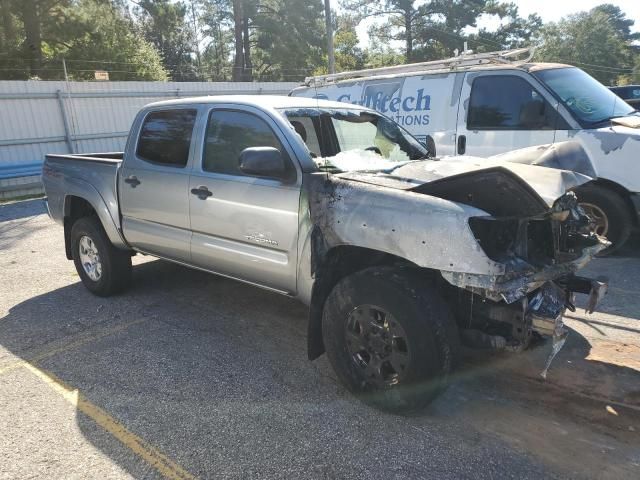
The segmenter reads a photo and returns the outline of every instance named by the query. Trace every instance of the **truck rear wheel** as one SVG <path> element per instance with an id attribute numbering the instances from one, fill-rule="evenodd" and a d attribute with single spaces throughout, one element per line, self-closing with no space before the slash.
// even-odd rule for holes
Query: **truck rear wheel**
<path id="1" fill-rule="evenodd" d="M 613 244 L 603 251 L 600 255 L 607 255 L 612 253 L 621 248 L 630 236 L 632 225 L 632 220 L 629 213 L 629 209 L 624 201 L 619 194 L 603 186 L 588 184 L 576 190 L 579 203 L 591 221 L 591 227 L 597 234 L 607 238 Z"/>
<path id="2" fill-rule="evenodd" d="M 454 319 L 438 291 L 418 275 L 389 267 L 374 267 L 351 275 L 341 280 L 333 289 L 326 301 L 323 313 L 323 339 L 328 357 L 340 381 L 353 393 L 365 402 L 377 408 L 398 413 L 408 413 L 425 408 L 445 387 L 457 354 L 459 340 Z"/>
<path id="3" fill-rule="evenodd" d="M 108 296 L 126 289 L 130 283 L 132 266 L 129 252 L 120 250 L 114 247 L 107 236 L 98 219 L 94 217 L 85 217 L 79 219 L 73 224 L 71 232 L 71 243 L 72 255 L 76 269 L 85 287 L 93 293 L 99 296 Z"/>

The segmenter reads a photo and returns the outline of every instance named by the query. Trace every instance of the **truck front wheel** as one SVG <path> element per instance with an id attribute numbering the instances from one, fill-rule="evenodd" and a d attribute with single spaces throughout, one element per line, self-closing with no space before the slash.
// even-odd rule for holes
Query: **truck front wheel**
<path id="1" fill-rule="evenodd" d="M 72 255 L 76 269 L 85 287 L 93 293 L 99 296 L 109 296 L 127 288 L 130 282 L 131 274 L 131 255 L 127 252 L 115 248 L 107 236 L 99 221 L 94 217 L 85 217 L 79 219 L 73 224 L 71 232 L 71 241 Z"/>
<path id="2" fill-rule="evenodd" d="M 591 229 L 597 234 L 607 238 L 613 244 L 603 251 L 601 255 L 608 255 L 621 248 L 630 236 L 632 221 L 628 208 L 622 197 L 617 193 L 600 185 L 587 184 L 576 191 L 579 203 L 591 221 Z"/>
<path id="3" fill-rule="evenodd" d="M 459 340 L 454 320 L 439 292 L 418 274 L 389 267 L 374 267 L 355 273 L 341 280 L 333 289 L 325 303 L 322 323 L 325 348 L 329 359 L 339 379 L 349 390 L 368 404 L 387 411 L 406 413 L 423 409 L 446 386 L 448 375 L 454 364 Z"/>

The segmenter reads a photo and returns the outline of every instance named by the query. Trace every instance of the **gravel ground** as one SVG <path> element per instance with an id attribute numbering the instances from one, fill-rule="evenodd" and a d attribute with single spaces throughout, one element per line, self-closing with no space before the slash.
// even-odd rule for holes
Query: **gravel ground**
<path id="1" fill-rule="evenodd" d="M 634 244 L 621 256 L 594 261 L 590 271 L 612 276 L 612 288 L 601 313 L 588 317 L 573 313 L 570 341 L 555 361 L 546 383 L 537 377 L 546 353 L 545 346 L 525 355 L 469 356 L 449 389 L 422 415 L 405 417 L 383 414 L 358 402 L 339 385 L 325 357 L 310 363 L 306 357 L 306 308 L 295 301 L 233 281 L 145 257 L 134 257 L 134 286 L 125 294 L 107 299 L 92 296 L 82 286 L 72 264 L 64 256 L 62 229 L 47 218 L 41 199 L 0 206 L 0 459 L 0 478 L 369 478 L 640 478 L 640 340 L 639 251 Z"/>

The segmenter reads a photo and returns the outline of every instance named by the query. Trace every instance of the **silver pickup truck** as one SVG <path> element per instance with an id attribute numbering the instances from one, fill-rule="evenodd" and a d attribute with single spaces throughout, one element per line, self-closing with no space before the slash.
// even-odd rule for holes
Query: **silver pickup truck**
<path id="1" fill-rule="evenodd" d="M 309 306 L 308 353 L 311 360 L 326 352 L 340 380 L 353 392 L 372 405 L 395 411 L 418 410 L 427 404 L 446 384 L 462 343 L 472 347 L 520 350 L 544 336 L 553 336 L 555 351 L 566 333 L 561 320 L 565 309 L 573 309 L 574 292 L 589 294 L 588 310 L 592 310 L 606 290 L 606 284 L 573 274 L 608 244 L 587 229 L 588 221 L 571 190 L 591 179 L 568 171 L 482 159 L 432 159 L 428 150 L 389 118 L 364 107 L 314 99 L 270 96 L 222 96 L 160 102 L 143 107 L 133 123 L 124 154 L 47 155 L 42 173 L 51 217 L 63 226 L 67 259 L 72 259 L 86 288 L 103 297 L 124 290 L 131 279 L 131 255 L 146 254 L 235 279 L 299 299 Z"/>

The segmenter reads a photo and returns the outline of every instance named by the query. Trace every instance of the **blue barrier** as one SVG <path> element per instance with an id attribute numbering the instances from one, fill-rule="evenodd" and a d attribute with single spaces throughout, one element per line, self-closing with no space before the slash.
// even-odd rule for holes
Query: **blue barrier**
<path id="1" fill-rule="evenodd" d="M 5 164 L 0 164 L 0 180 L 7 179 L 31 176 L 41 175 L 43 162 L 41 160 L 36 162 Z"/>

